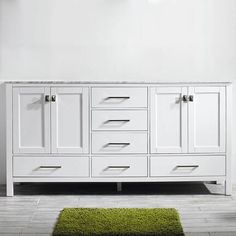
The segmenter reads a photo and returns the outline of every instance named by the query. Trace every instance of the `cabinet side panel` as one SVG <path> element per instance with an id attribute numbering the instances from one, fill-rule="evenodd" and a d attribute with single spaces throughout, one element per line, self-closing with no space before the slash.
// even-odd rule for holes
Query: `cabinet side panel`
<path id="1" fill-rule="evenodd" d="M 232 85 L 226 87 L 226 173 L 225 190 L 225 194 L 227 195 L 231 195 L 232 193 L 232 135 L 231 131 L 232 127 Z"/>
<path id="2" fill-rule="evenodd" d="M 13 191 L 13 181 L 12 162 L 12 86 L 8 84 L 6 86 L 6 130 L 6 186 L 6 195 L 9 196 L 13 196 L 14 192 Z"/>

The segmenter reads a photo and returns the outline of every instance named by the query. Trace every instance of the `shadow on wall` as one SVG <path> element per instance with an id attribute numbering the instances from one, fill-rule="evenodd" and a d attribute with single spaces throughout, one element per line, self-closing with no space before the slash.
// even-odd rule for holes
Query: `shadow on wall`
<path id="1" fill-rule="evenodd" d="M 5 184 L 6 179 L 5 176 L 6 171 L 5 168 L 5 145 L 6 147 L 5 142 L 5 85 L 4 83 L 0 83 L 0 184 Z"/>

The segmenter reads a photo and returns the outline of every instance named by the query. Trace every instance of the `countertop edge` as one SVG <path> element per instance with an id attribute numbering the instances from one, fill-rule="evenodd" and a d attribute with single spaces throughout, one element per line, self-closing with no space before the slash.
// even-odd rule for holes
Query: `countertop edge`
<path id="1" fill-rule="evenodd" d="M 223 84 L 228 85 L 234 83 L 230 81 L 64 81 L 56 80 L 44 81 L 40 80 L 32 81 L 16 80 L 12 80 L 10 81 L 3 81 L 3 83 L 8 84 L 98 84 L 102 85 L 117 84 L 123 85 L 121 84 L 128 85 L 143 84 L 150 85 L 155 84 L 153 85 L 174 84 L 219 84 Z"/>

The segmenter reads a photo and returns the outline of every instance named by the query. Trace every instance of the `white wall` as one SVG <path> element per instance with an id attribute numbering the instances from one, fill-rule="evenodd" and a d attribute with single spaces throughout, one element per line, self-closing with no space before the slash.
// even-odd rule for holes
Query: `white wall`
<path id="1" fill-rule="evenodd" d="M 152 80 L 171 81 L 236 81 L 236 0 L 230 0 L 0 0 L 0 80 L 34 80 L 38 79 L 47 80 L 125 80 L 136 81 L 143 80 L 148 81 Z M 3 165 L 3 141 L 0 147 L 1 162 Z M 4 180 L 4 170 L 1 166 L 0 177 L 2 183 Z M 234 147 L 236 147 L 236 136 L 234 133 L 233 141 Z M 234 86 L 234 101 L 236 98 L 236 86 Z M 234 102 L 234 119 L 236 116 L 236 108 Z M 236 121 L 232 130 L 236 133 Z M 0 124 L 0 128 L 4 128 L 3 120 Z M 234 148 L 233 153 L 236 160 L 236 149 Z M 234 182 L 236 182 L 236 171 L 234 171 Z M 236 170 L 236 161 L 234 161 L 234 170 Z"/>

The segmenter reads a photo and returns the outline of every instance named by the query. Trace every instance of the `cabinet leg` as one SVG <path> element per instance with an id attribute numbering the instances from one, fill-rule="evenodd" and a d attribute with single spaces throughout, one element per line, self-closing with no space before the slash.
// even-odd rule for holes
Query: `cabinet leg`
<path id="1" fill-rule="evenodd" d="M 225 195 L 229 196 L 232 195 L 232 186 L 230 182 L 231 181 L 227 181 L 226 179 L 225 184 Z"/>
<path id="2" fill-rule="evenodd" d="M 121 192 L 122 190 L 122 183 L 121 182 L 117 182 L 117 192 Z"/>
<path id="3" fill-rule="evenodd" d="M 6 188 L 6 196 L 12 197 L 14 194 L 14 183 L 13 182 L 11 183 L 7 183 Z"/>

